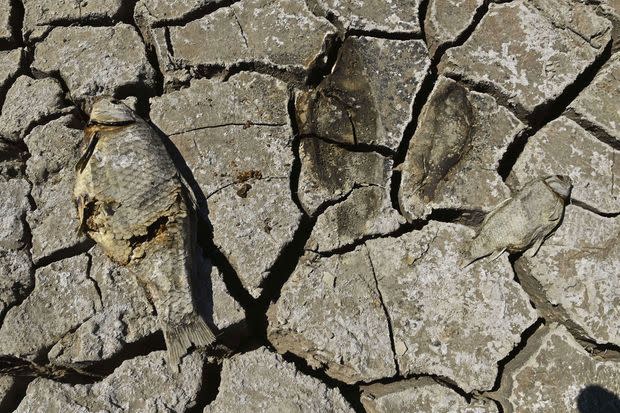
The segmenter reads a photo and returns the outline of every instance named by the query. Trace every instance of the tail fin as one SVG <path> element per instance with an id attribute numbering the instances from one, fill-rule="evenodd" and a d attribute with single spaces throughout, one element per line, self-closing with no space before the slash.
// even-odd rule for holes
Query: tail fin
<path id="1" fill-rule="evenodd" d="M 186 354 L 188 349 L 193 345 L 197 347 L 202 347 L 207 346 L 215 341 L 215 337 L 212 331 L 200 315 L 194 313 L 187 321 L 181 324 L 177 324 L 163 323 L 162 328 L 167 348 L 169 364 L 172 369 L 178 372 L 181 358 Z"/>

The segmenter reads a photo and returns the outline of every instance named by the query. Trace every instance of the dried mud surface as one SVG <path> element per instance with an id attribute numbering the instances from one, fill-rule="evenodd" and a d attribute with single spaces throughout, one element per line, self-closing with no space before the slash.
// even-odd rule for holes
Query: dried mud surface
<path id="1" fill-rule="evenodd" d="M 0 0 L 0 412 L 404 412 L 620 412 L 620 107 L 620 5 L 613 0 L 180 0 L 78 1 Z M 79 235 L 71 194 L 81 138 L 93 98 L 103 93 L 122 99 L 157 129 L 199 203 L 197 268 L 194 290 L 199 308 L 217 330 L 217 345 L 185 355 L 178 374 L 169 370 L 154 307 L 128 270 L 111 262 L 93 242 Z M 489 213 L 531 181 L 553 174 L 570 176 L 574 187 L 559 226 L 536 251 L 505 253 L 495 260 L 484 258 L 462 269 L 466 248 Z"/>

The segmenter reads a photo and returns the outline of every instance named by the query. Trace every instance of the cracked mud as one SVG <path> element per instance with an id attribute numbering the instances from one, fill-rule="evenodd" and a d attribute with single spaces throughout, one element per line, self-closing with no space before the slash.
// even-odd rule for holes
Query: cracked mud
<path id="1" fill-rule="evenodd" d="M 0 412 L 256 412 L 437 412 L 620 412 L 620 181 L 620 7 L 612 0 L 393 0 L 182 0 L 80 1 L 0 0 Z M 195 196 L 199 214 L 194 293 L 198 309 L 217 330 L 217 345 L 191 350 L 175 375 L 167 366 L 165 346 L 152 300 L 126 268 L 111 261 L 96 244 L 76 232 L 77 220 L 71 193 L 83 129 L 94 98 L 104 93 L 123 100 L 156 129 Z M 463 268 L 471 241 L 489 213 L 497 230 L 484 230 L 499 244 L 518 219 L 505 208 L 531 182 L 553 175 L 569 176 L 573 186 L 558 225 L 529 230 L 532 241 L 492 259 L 482 258 Z M 520 204 L 524 215 L 557 220 L 533 202 Z"/>

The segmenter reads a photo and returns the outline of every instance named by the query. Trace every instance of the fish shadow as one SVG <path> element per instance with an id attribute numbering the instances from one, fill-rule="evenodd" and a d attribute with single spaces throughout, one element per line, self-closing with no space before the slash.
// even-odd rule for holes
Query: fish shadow
<path id="1" fill-rule="evenodd" d="M 252 300 L 250 295 L 243 288 L 235 271 L 224 255 L 216 246 L 213 240 L 213 227 L 209 219 L 209 212 L 207 198 L 195 178 L 191 170 L 179 150 L 166 134 L 153 123 L 149 122 L 159 135 L 180 174 L 192 193 L 195 201 L 196 217 L 197 242 L 196 259 L 195 264 L 197 269 L 192 280 L 192 293 L 198 310 L 215 333 L 218 341 L 231 348 L 238 346 L 245 334 L 247 325 L 245 320 L 228 327 L 219 332 L 214 320 L 214 299 L 212 279 L 211 275 L 215 265 L 219 268 L 226 280 L 227 289 L 244 308 Z M 233 275 L 226 278 L 227 274 Z"/>
<path id="2" fill-rule="evenodd" d="M 579 413 L 620 413 L 620 398 L 614 393 L 598 385 L 589 385 L 580 392 L 577 399 L 577 406 Z"/>

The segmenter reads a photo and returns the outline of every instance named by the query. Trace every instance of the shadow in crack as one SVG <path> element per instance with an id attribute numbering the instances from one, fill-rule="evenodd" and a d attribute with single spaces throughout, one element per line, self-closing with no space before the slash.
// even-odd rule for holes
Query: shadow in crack
<path id="1" fill-rule="evenodd" d="M 614 393 L 598 385 L 589 385 L 582 390 L 578 396 L 577 401 L 577 405 L 579 413 L 620 413 L 620 398 Z"/>

